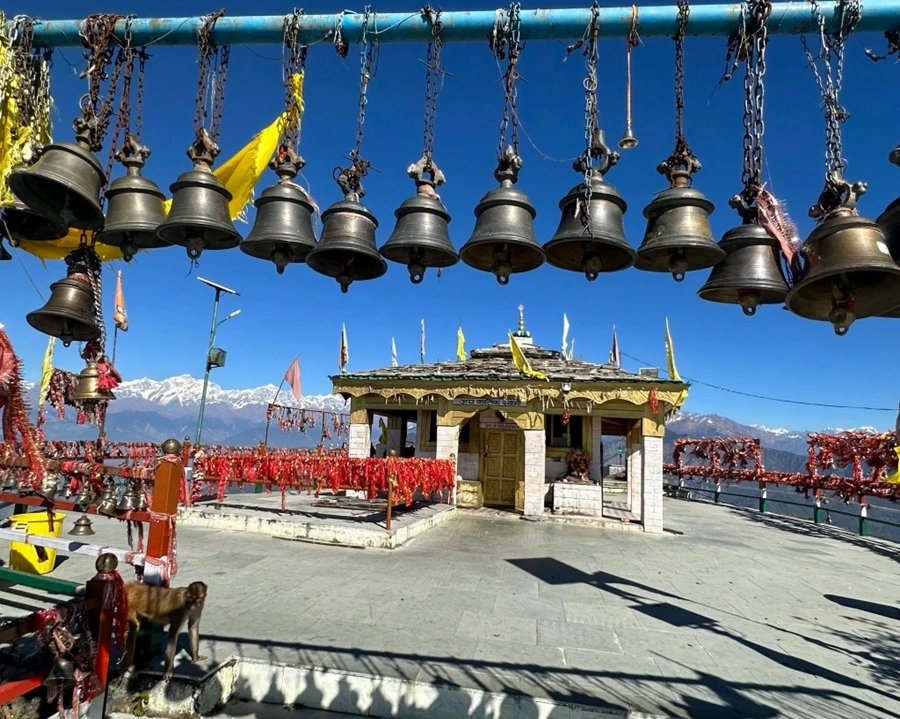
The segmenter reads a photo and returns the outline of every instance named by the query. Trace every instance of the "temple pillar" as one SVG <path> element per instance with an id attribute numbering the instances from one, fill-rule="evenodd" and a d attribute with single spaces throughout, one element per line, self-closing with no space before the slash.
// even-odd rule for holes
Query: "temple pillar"
<path id="1" fill-rule="evenodd" d="M 643 422 L 641 446 L 642 468 L 641 522 L 645 533 L 663 533 L 663 426 L 645 418 Z"/>
<path id="2" fill-rule="evenodd" d="M 396 452 L 399 457 L 405 442 L 405 433 L 403 430 L 405 427 L 405 420 L 401 417 L 389 416 L 387 419 L 387 450 Z"/>
<path id="3" fill-rule="evenodd" d="M 524 516 L 529 517 L 541 517 L 544 512 L 544 501 L 546 493 L 545 477 L 546 443 L 545 430 L 541 429 L 524 429 Z"/>
<path id="4" fill-rule="evenodd" d="M 633 519 L 640 520 L 642 516 L 643 475 L 641 421 L 639 420 L 629 432 L 627 436 L 628 451 L 627 470 L 630 512 Z"/>

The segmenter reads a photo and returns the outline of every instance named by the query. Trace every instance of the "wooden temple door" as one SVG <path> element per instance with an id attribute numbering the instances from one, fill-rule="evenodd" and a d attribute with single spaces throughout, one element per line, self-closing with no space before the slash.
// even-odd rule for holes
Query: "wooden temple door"
<path id="1" fill-rule="evenodd" d="M 515 504 L 516 491 L 522 470 L 520 444 L 521 432 L 504 430 L 487 430 L 482 431 L 482 469 L 484 504 L 511 506 Z"/>

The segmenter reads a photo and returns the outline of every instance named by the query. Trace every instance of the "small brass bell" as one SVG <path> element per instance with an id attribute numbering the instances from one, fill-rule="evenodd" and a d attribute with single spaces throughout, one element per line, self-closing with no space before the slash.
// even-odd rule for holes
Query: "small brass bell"
<path id="1" fill-rule="evenodd" d="M 78 492 L 73 499 L 73 503 L 76 508 L 86 509 L 92 504 L 96 497 L 96 494 L 90 482 L 84 479 Z"/>
<path id="2" fill-rule="evenodd" d="M 637 251 L 636 269 L 653 272 L 670 272 L 678 283 L 683 280 L 686 272 L 710 268 L 721 262 L 725 255 L 723 249 L 714 241 L 709 222 L 709 216 L 714 210 L 714 204 L 699 191 L 690 186 L 691 173 L 699 169 L 700 163 L 694 160 L 688 169 L 671 169 L 668 163 L 661 163 L 656 170 L 669 178 L 670 187 L 656 194 L 643 212 L 648 221 L 643 241 Z"/>
<path id="3" fill-rule="evenodd" d="M 742 210 L 736 206 L 737 198 L 733 198 L 732 203 L 742 216 L 744 223 L 727 231 L 719 244 L 726 257 L 713 268 L 707 281 L 697 293 L 700 298 L 708 301 L 740 305 L 744 314 L 748 316 L 755 315 L 758 305 L 783 303 L 788 287 L 780 268 L 778 242 L 756 220 L 756 209 L 747 207 Z"/>
<path id="4" fill-rule="evenodd" d="M 64 226 L 84 230 L 94 230 L 103 226 L 104 218 L 99 199 L 101 190 L 105 184 L 105 175 L 102 165 L 91 151 L 90 141 L 91 129 L 82 117 L 74 122 L 76 143 L 61 142 L 48 145 L 33 165 L 14 169 L 8 179 L 9 188 L 18 199 L 35 212 Z"/>
<path id="5" fill-rule="evenodd" d="M 115 396 L 110 389 L 101 389 L 99 385 L 99 371 L 96 360 L 88 360 L 85 368 L 79 373 L 77 389 L 73 398 L 76 401 L 86 405 L 91 405 L 103 401 L 115 400 Z"/>
<path id="6" fill-rule="evenodd" d="M 50 285 L 51 296 L 43 307 L 27 314 L 26 319 L 31 326 L 43 333 L 60 339 L 67 348 L 73 341 L 88 342 L 100 338 L 100 330 L 95 320 L 95 296 L 88 277 L 88 270 L 81 265 L 71 264 L 67 277 Z"/>
<path id="7" fill-rule="evenodd" d="M 333 204 L 322 213 L 323 230 L 318 245 L 307 254 L 306 263 L 314 271 L 337 280 L 343 293 L 347 292 L 350 284 L 354 281 L 372 280 L 383 276 L 387 270 L 387 264 L 377 250 L 375 233 L 378 223 L 374 215 L 359 199 L 365 196 L 365 191 L 358 179 L 353 179 L 351 170 L 344 170 L 336 180 L 344 195 L 344 199 Z"/>
<path id="8" fill-rule="evenodd" d="M 586 153 L 572 165 L 577 172 L 590 172 L 590 193 L 584 182 L 571 189 L 559 203 L 562 216 L 555 235 L 543 246 L 548 263 L 561 269 L 584 273 L 589 282 L 596 280 L 600 272 L 611 272 L 626 269 L 635 262 L 635 252 L 626 239 L 623 222 L 627 204 L 615 187 L 605 181 L 604 174 L 619 161 L 619 153 L 610 151 L 604 142 L 598 153 L 592 155 L 600 158 L 600 163 L 593 168 Z"/>
<path id="9" fill-rule="evenodd" d="M 61 476 L 55 472 L 47 472 L 44 477 L 41 483 L 41 494 L 52 499 L 58 493 L 61 487 Z"/>
<path id="10" fill-rule="evenodd" d="M 138 497 L 134 483 L 129 483 L 125 491 L 121 496 L 116 506 L 117 511 L 127 512 L 136 509 L 138 501 Z"/>
<path id="11" fill-rule="evenodd" d="M 135 507 L 134 506 L 135 511 L 145 511 L 149 509 L 149 506 L 144 488 L 143 480 L 136 480 L 135 485 L 135 497 L 134 501 Z"/>
<path id="12" fill-rule="evenodd" d="M 434 189 L 445 183 L 445 176 L 426 154 L 418 161 L 408 167 L 407 174 L 416 181 L 417 194 L 403 202 L 395 212 L 397 222 L 394 231 L 379 252 L 388 260 L 406 265 L 413 285 L 421 283 L 427 268 L 446 268 L 458 263 L 459 257 L 449 236 L 448 223 L 452 219 Z"/>
<path id="13" fill-rule="evenodd" d="M 628 124 L 618 144 L 621 149 L 632 149 L 638 146 L 639 143 L 637 138 L 633 132 L 631 125 Z"/>
<path id="14" fill-rule="evenodd" d="M 73 528 L 67 533 L 71 536 L 90 536 L 96 534 L 92 528 L 92 523 L 85 513 L 75 521 Z"/>
<path id="15" fill-rule="evenodd" d="M 275 263 L 278 274 L 282 274 L 289 263 L 304 263 L 308 253 L 317 245 L 311 218 L 316 211 L 315 206 L 306 191 L 292 181 L 306 164 L 288 143 L 284 143 L 268 166 L 278 174 L 278 183 L 264 190 L 260 197 L 255 201 L 256 215 L 253 227 L 249 235 L 240 243 L 240 249 L 249 256 Z"/>
<path id="16" fill-rule="evenodd" d="M 799 280 L 788 293 L 785 302 L 789 310 L 804 318 L 831 322 L 837 335 L 844 335 L 855 320 L 892 311 L 900 302 L 900 268 L 891 256 L 882 226 L 868 219 L 855 214 L 858 198 L 868 190 L 865 182 L 850 184 L 835 172 L 828 175 L 825 188 L 817 204 L 810 209 L 810 216 L 822 219 L 821 224 L 815 228 L 801 249 L 805 264 Z"/>
<path id="17" fill-rule="evenodd" d="M 57 656 L 54 661 L 51 671 L 43 681 L 43 686 L 47 687 L 48 689 L 58 691 L 75 686 L 77 682 L 75 674 L 75 664 L 70 660 L 63 657 Z"/>
<path id="18" fill-rule="evenodd" d="M 99 500 L 97 508 L 97 513 L 105 516 L 114 517 L 116 514 L 116 491 L 113 483 L 107 480 L 102 494 Z"/>
<path id="19" fill-rule="evenodd" d="M 173 195 L 168 217 L 158 226 L 157 235 L 164 242 L 185 247 L 189 258 L 196 261 L 204 250 L 224 250 L 238 247 L 241 238 L 231 219 L 229 205 L 233 197 L 211 170 L 211 164 L 220 151 L 204 128 L 187 153 L 193 163 L 193 169 L 181 174 L 169 188 Z"/>
<path id="20" fill-rule="evenodd" d="M 3 479 L 2 488 L 3 491 L 16 491 L 19 487 L 19 483 L 16 477 L 11 473 Z"/>
<path id="21" fill-rule="evenodd" d="M 17 199 L 9 206 L 4 208 L 0 232 L 9 239 L 11 244 L 16 247 L 23 241 L 50 241 L 59 239 L 68 234 L 68 228 L 56 220 L 44 216 L 30 208 Z"/>
<path id="22" fill-rule="evenodd" d="M 534 270 L 544 263 L 545 255 L 535 236 L 533 222 L 536 216 L 536 210 L 525 193 L 513 187 L 517 180 L 523 162 L 511 146 L 507 146 L 493 175 L 501 186 L 486 193 L 475 208 L 476 223 L 472 235 L 460 250 L 460 257 L 464 263 L 478 270 L 492 272 L 501 285 L 507 285 L 511 274 Z"/>
<path id="23" fill-rule="evenodd" d="M 165 197 L 156 184 L 141 174 L 141 170 L 151 153 L 149 149 L 139 144 L 129 133 L 121 150 L 116 153 L 116 158 L 126 169 L 126 175 L 113 181 L 105 194 L 108 202 L 105 227 L 96 236 L 97 242 L 119 247 L 126 262 L 130 261 L 138 250 L 164 247 L 170 244 L 161 240 L 155 232 L 166 218 Z"/>

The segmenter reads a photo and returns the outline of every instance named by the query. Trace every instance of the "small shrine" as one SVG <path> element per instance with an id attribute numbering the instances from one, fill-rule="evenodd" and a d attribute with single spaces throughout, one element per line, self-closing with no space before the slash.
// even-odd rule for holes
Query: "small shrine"
<path id="1" fill-rule="evenodd" d="M 663 441 L 666 418 L 677 406 L 688 386 L 685 382 L 660 379 L 655 368 L 642 369 L 637 375 L 612 364 L 598 364 L 567 358 L 563 352 L 539 347 L 525 326 L 524 311 L 520 305 L 518 328 L 507 342 L 471 351 L 466 360 L 395 366 L 332 376 L 333 391 L 350 400 L 349 452 L 351 457 L 370 456 L 373 423 L 376 417 L 386 418 L 386 448 L 399 454 L 455 460 L 457 477 L 455 504 L 467 507 L 489 506 L 512 509 L 531 519 L 551 515 L 601 518 L 640 525 L 645 532 L 662 533 Z M 604 484 L 617 485 L 621 489 L 604 497 Z M 513 341 L 524 357 L 516 364 Z M 410 422 L 416 427 L 414 440 L 408 430 Z"/>

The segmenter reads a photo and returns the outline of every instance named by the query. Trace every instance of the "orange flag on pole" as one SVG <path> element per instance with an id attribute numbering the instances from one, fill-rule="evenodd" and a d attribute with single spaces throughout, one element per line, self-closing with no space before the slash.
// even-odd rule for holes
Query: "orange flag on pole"
<path id="1" fill-rule="evenodd" d="M 345 325 L 342 325 L 342 329 L 340 349 L 339 360 L 339 367 L 341 372 L 344 372 L 346 366 L 349 361 L 349 352 Z"/>
<path id="2" fill-rule="evenodd" d="M 123 292 L 122 285 L 122 273 L 120 269 L 117 274 L 117 281 L 114 302 L 115 306 L 114 317 L 115 326 L 123 332 L 128 330 L 128 321 Z"/>

